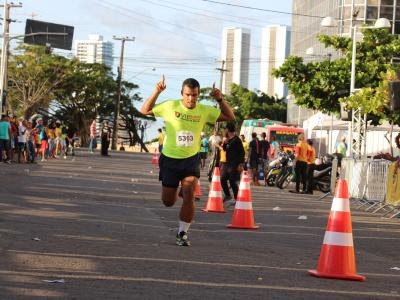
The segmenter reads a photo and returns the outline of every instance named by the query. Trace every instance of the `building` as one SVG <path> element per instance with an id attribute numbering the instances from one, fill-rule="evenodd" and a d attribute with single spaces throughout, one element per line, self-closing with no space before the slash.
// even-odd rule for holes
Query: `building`
<path id="1" fill-rule="evenodd" d="M 293 7 L 292 26 L 291 55 L 301 56 L 306 60 L 315 59 L 326 59 L 329 50 L 325 49 L 317 39 L 317 34 L 331 34 L 350 35 L 351 27 L 355 24 L 361 25 L 367 23 L 373 24 L 379 18 L 386 18 L 390 20 L 392 25 L 392 34 L 400 34 L 400 1 L 394 0 L 293 0 Z M 287 120 L 291 123 L 296 123 L 301 125 L 304 120 L 309 118 L 314 112 L 300 108 L 294 103 L 294 98 L 290 96 L 288 103 Z M 322 28 L 320 24 L 322 18 L 327 16 L 336 17 L 339 21 L 339 25 L 335 28 Z M 307 57 L 306 50 L 312 47 L 314 50 L 314 57 Z M 335 57 L 335 53 L 331 53 L 333 58 Z"/>
<path id="2" fill-rule="evenodd" d="M 290 27 L 279 25 L 271 25 L 262 29 L 262 39 L 260 79 L 260 90 L 270 96 L 274 96 L 278 98 L 286 98 L 288 94 L 287 86 L 279 78 L 275 78 L 272 74 L 272 70 L 281 66 L 289 54 L 290 46 Z"/>
<path id="3" fill-rule="evenodd" d="M 225 94 L 230 94 L 230 88 L 232 83 L 238 84 L 245 88 L 248 88 L 249 74 L 250 39 L 250 30 L 242 28 L 227 28 L 223 30 L 221 60 L 225 62 L 224 69 L 227 71 L 223 72 L 222 85 L 222 92 Z"/>
<path id="4" fill-rule="evenodd" d="M 113 43 L 109 42 L 103 41 L 103 37 L 100 35 L 89 35 L 89 40 L 80 40 L 76 41 L 75 51 L 75 55 L 80 61 L 88 63 L 102 63 L 111 68 L 112 68 L 113 64 Z"/>
<path id="5" fill-rule="evenodd" d="M 317 39 L 318 34 L 340 34 L 340 27 L 334 28 L 322 28 L 320 24 L 323 17 L 330 16 L 340 19 L 340 2 L 349 0 L 293 0 L 291 38 L 290 54 L 296 56 L 303 57 L 305 61 L 320 59 L 324 59 L 328 53 L 322 44 Z M 307 119 L 315 113 L 311 110 L 301 108 L 295 104 L 295 100 L 293 96 L 289 96 L 287 110 L 287 122 L 300 125 L 301 126 L 303 121 Z M 314 51 L 313 57 L 308 56 L 306 52 L 311 46 Z"/>

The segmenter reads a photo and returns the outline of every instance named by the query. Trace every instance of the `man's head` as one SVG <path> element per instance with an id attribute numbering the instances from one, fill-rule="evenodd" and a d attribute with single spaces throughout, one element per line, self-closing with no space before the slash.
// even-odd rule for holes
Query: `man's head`
<path id="1" fill-rule="evenodd" d="M 42 125 L 43 125 L 43 119 L 42 118 L 38 118 L 37 120 L 37 124 Z"/>
<path id="2" fill-rule="evenodd" d="M 233 134 L 231 133 L 235 133 L 236 129 L 235 124 L 231 122 L 230 122 L 226 124 L 225 129 L 228 131 L 226 132 Z"/>
<path id="3" fill-rule="evenodd" d="M 304 141 L 304 133 L 303 135 L 302 133 L 298 135 L 298 141 Z"/>
<path id="4" fill-rule="evenodd" d="M 162 133 L 162 129 L 160 128 L 158 128 L 158 132 L 161 133 Z"/>
<path id="5" fill-rule="evenodd" d="M 199 82 L 195 79 L 191 78 L 187 78 L 189 79 L 184 80 L 182 84 L 182 88 L 181 92 L 182 98 L 183 103 L 186 108 L 192 109 L 196 107 L 197 100 L 199 96 L 200 92 L 200 86 Z"/>
<path id="6" fill-rule="evenodd" d="M 240 136 L 240 137 L 242 141 L 245 141 L 245 137 L 242 133 Z"/>
<path id="7" fill-rule="evenodd" d="M 261 134 L 262 139 L 265 139 L 266 138 L 266 134 L 267 133 L 263 132 Z"/>
<path id="8" fill-rule="evenodd" d="M 252 132 L 251 136 L 252 136 L 253 139 L 256 139 L 257 137 L 257 133 L 256 132 Z"/>
<path id="9" fill-rule="evenodd" d="M 27 126 L 28 128 L 32 128 L 32 121 L 28 120 L 30 121 L 27 121 Z"/>
<path id="10" fill-rule="evenodd" d="M 2 114 L 1 117 L 0 121 L 8 121 L 8 116 L 6 114 Z"/>
<path id="11" fill-rule="evenodd" d="M 311 146 L 313 145 L 313 140 L 311 139 L 307 139 L 307 144 Z"/>

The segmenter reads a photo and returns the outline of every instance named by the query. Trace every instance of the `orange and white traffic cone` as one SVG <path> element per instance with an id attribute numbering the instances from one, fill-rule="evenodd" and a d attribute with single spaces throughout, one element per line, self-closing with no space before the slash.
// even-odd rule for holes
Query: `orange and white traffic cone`
<path id="1" fill-rule="evenodd" d="M 247 171 L 243 171 L 242 176 L 240 183 L 239 189 L 231 224 L 226 226 L 229 228 L 248 229 L 256 229 L 260 226 L 256 226 L 254 222 L 254 218 L 252 204 L 251 199 L 250 182 L 249 177 Z"/>
<path id="2" fill-rule="evenodd" d="M 212 212 L 223 213 L 227 212 L 224 209 L 223 204 L 222 193 L 222 189 L 220 181 L 220 171 L 219 167 L 215 167 L 210 188 L 209 195 L 206 207 L 202 210 L 206 212 Z"/>
<path id="3" fill-rule="evenodd" d="M 309 274 L 317 277 L 363 281 L 367 278 L 366 277 L 356 274 L 356 268 L 353 241 L 351 215 L 350 211 L 348 187 L 346 181 L 343 179 L 339 179 L 337 183 L 335 194 L 332 205 L 320 255 L 318 265 L 316 270 L 309 270 Z"/>
<path id="4" fill-rule="evenodd" d="M 154 152 L 151 163 L 154 165 L 158 165 L 158 156 L 157 149 L 155 149 Z"/>
<path id="5" fill-rule="evenodd" d="M 200 201 L 200 197 L 202 196 L 200 184 L 200 178 L 199 180 L 198 178 L 197 183 L 195 191 L 195 201 Z"/>

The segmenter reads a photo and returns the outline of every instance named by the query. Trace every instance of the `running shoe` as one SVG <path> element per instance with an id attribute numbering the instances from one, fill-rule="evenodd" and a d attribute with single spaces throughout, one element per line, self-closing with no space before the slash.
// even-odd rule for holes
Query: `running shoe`
<path id="1" fill-rule="evenodd" d="M 190 241 L 189 243 L 187 233 L 182 231 L 183 232 L 178 233 L 176 237 L 176 245 L 181 246 L 190 246 Z"/>

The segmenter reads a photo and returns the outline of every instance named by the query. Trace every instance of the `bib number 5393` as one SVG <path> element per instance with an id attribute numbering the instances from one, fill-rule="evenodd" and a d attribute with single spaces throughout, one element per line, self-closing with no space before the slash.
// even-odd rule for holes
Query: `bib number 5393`
<path id="1" fill-rule="evenodd" d="M 177 146 L 181 146 L 186 147 L 192 146 L 194 143 L 194 136 L 193 132 L 187 131 L 178 131 L 176 137 L 176 142 Z"/>

